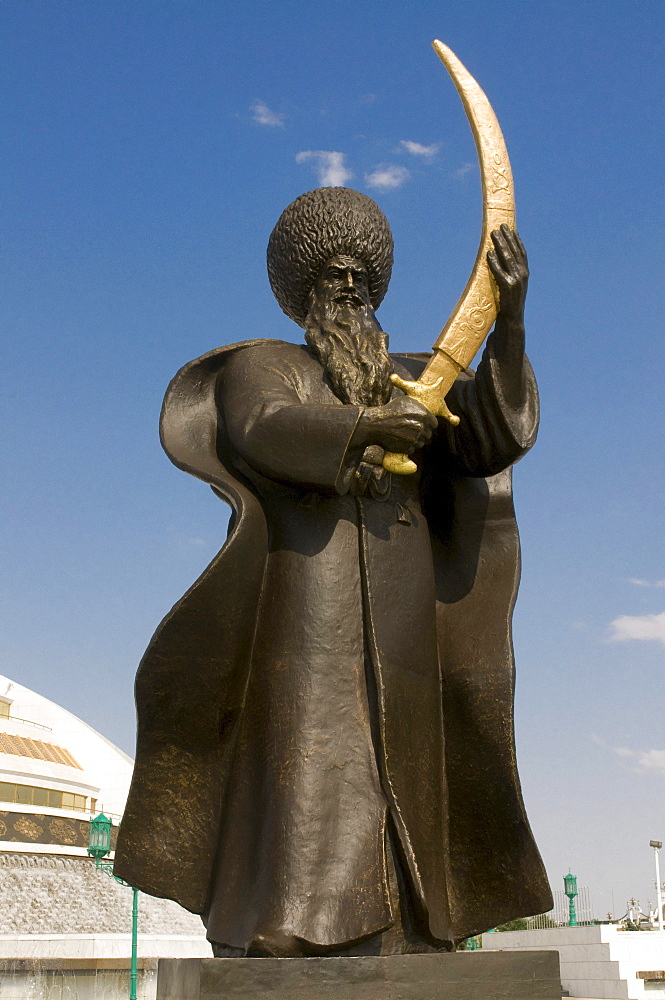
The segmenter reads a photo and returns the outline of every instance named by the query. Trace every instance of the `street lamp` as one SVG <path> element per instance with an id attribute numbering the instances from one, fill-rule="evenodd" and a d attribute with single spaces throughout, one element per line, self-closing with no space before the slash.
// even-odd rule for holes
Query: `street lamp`
<path id="1" fill-rule="evenodd" d="M 654 850 L 655 867 L 656 875 L 656 896 L 658 916 L 658 926 L 660 931 L 664 931 L 663 920 L 663 905 L 661 889 L 659 862 L 659 852 L 662 847 L 662 842 L 651 840 L 650 845 Z"/>
<path id="2" fill-rule="evenodd" d="M 577 877 L 573 875 L 569 872 L 564 878 L 564 891 L 569 901 L 569 927 L 574 927 L 578 926 L 577 922 L 575 904 L 575 898 L 578 894 L 577 885 Z"/>
<path id="3" fill-rule="evenodd" d="M 112 822 L 103 812 L 90 821 L 89 826 L 89 835 L 88 854 L 94 858 L 96 863 L 101 862 L 101 859 L 110 853 L 111 847 L 111 840 Z"/>
<path id="4" fill-rule="evenodd" d="M 129 1000 L 137 1000 L 137 944 L 138 922 L 138 890 L 113 874 L 113 862 L 101 860 L 111 852 L 111 840 L 112 820 L 102 812 L 90 820 L 88 853 L 94 860 L 96 869 L 104 872 L 120 884 L 131 889 L 133 894 L 132 915 L 131 960 Z"/>

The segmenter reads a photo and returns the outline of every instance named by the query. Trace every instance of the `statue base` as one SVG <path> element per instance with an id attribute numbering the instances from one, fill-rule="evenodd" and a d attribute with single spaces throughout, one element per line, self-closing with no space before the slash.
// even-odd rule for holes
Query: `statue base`
<path id="1" fill-rule="evenodd" d="M 285 958 L 160 959 L 156 1000 L 333 1000 L 561 1000 L 562 994 L 558 951 L 490 952 L 479 951 L 396 956 Z"/>

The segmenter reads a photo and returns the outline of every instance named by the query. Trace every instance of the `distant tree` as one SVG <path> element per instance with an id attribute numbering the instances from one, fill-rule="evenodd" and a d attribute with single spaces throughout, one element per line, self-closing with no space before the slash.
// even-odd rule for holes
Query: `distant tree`
<path id="1" fill-rule="evenodd" d="M 482 935 L 477 935 L 462 940 L 457 943 L 456 948 L 457 951 L 475 950 L 482 949 Z"/>
<path id="2" fill-rule="evenodd" d="M 496 927 L 495 930 L 499 932 L 514 931 L 526 930 L 529 926 L 529 921 L 523 917 L 519 917 Z"/>

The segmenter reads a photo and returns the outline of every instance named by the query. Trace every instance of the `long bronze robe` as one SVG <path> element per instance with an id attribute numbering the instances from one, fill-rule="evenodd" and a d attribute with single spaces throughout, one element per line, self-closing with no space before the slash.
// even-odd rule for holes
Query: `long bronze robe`
<path id="1" fill-rule="evenodd" d="M 333 395 L 320 365 L 307 348 L 277 341 L 253 341 L 216 351 L 184 367 L 168 390 L 162 420 L 162 440 L 174 463 L 208 481 L 235 508 L 226 546 L 156 631 L 136 678 L 139 725 L 136 770 L 118 842 L 116 871 L 143 891 L 172 898 L 206 916 L 209 939 L 242 948 L 260 935 L 287 934 L 319 946 L 341 945 L 377 933 L 392 923 L 385 855 L 385 817 L 390 814 L 417 901 L 436 940 L 456 940 L 516 916 L 544 911 L 552 904 L 545 874 L 524 813 L 515 762 L 513 727 L 513 667 L 510 622 L 519 577 L 519 548 L 511 497 L 510 467 L 533 443 L 537 426 L 537 391 L 527 362 L 520 407 L 506 404 L 490 339 L 476 377 L 460 376 L 448 398 L 460 427 L 441 426 L 432 443 L 416 457 L 421 471 L 414 477 L 393 477 L 388 493 L 353 496 L 361 456 L 351 444 L 361 407 L 344 405 Z M 426 357 L 395 357 L 395 370 L 406 377 L 418 376 Z"/>

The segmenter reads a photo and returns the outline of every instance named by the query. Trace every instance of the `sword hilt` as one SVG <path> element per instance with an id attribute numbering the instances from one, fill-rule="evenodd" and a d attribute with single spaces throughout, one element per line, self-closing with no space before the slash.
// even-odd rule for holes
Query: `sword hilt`
<path id="1" fill-rule="evenodd" d="M 459 424 L 460 418 L 452 413 L 447 406 L 441 387 L 444 377 L 439 377 L 434 383 L 413 382 L 402 379 L 398 374 L 391 374 L 390 381 L 407 395 L 419 401 L 436 416 L 442 417 L 450 422 L 454 426 Z M 417 472 L 417 465 L 405 454 L 401 453 L 385 452 L 382 465 L 387 471 L 400 475 L 409 475 Z"/>

